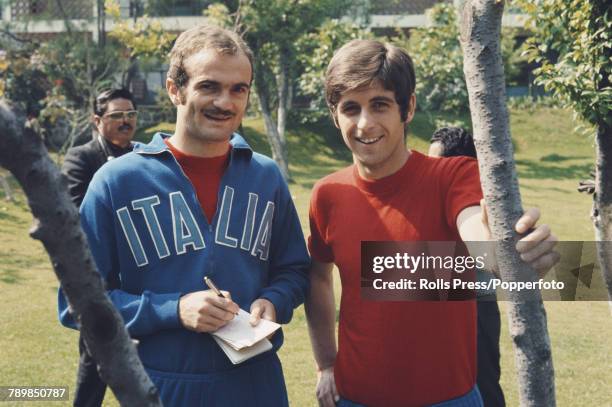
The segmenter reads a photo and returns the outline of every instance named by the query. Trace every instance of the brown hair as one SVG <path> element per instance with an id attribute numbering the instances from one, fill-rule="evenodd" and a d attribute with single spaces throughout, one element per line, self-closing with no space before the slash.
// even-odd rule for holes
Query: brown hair
<path id="1" fill-rule="evenodd" d="M 415 76 L 413 62 L 405 50 L 390 44 L 374 40 L 352 40 L 339 49 L 332 58 L 327 69 L 325 83 L 326 100 L 332 115 L 335 119 L 338 102 L 345 92 L 369 86 L 375 81 L 379 81 L 384 88 L 394 92 L 395 99 L 399 106 L 402 121 L 406 121 L 410 98 L 415 90 Z"/>
<path id="2" fill-rule="evenodd" d="M 235 55 L 240 51 L 246 55 L 251 65 L 251 69 L 253 73 L 253 53 L 249 47 L 237 33 L 212 25 L 200 25 L 182 32 L 175 42 L 170 52 L 170 64 L 167 76 L 174 81 L 178 88 L 184 87 L 189 82 L 189 77 L 184 66 L 184 61 L 194 54 L 202 50 L 209 49 L 213 49 L 221 54 L 230 55 Z"/>

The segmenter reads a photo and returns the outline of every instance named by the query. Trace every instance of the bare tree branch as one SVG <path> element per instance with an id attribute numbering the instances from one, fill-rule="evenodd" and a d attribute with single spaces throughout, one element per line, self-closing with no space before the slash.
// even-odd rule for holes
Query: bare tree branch
<path id="1" fill-rule="evenodd" d="M 36 46 L 39 44 L 35 41 L 27 38 L 23 38 L 18 36 L 14 33 L 11 32 L 8 27 L 5 26 L 1 32 L 0 33 L 10 38 L 15 41 L 19 42 L 23 44 L 28 44 Z"/>
<path id="2" fill-rule="evenodd" d="M 56 0 L 55 2 L 59 10 L 61 15 L 64 22 L 64 25 L 66 29 L 66 32 L 70 35 L 72 34 L 72 30 L 71 23 L 69 17 L 63 7 L 61 0 Z"/>
<path id="3" fill-rule="evenodd" d="M 32 237 L 41 240 L 50 258 L 59 281 L 90 352 L 99 365 L 100 376 L 111 388 L 122 406 L 162 406 L 157 390 L 147 375 L 119 314 L 105 293 L 104 283 L 95 268 L 86 239 L 79 225 L 78 211 L 69 198 L 64 177 L 50 159 L 37 132 L 37 124 L 34 120 L 26 121 L 23 115 L 17 113 L 4 101 L 0 101 L 0 164 L 11 172 L 24 189 L 34 218 L 34 226 L 30 232 Z"/>

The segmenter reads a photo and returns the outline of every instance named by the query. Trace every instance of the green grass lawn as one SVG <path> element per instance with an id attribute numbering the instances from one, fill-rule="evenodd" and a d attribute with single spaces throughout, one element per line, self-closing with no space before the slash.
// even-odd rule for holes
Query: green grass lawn
<path id="1" fill-rule="evenodd" d="M 0 385 L 69 385 L 73 391 L 78 356 L 76 332 L 61 327 L 57 321 L 56 308 L 57 282 L 41 244 L 27 236 L 31 218 L 24 197 L 13 181 L 18 198 L 17 204 L 0 201 L 0 297 L 2 301 L 0 316 Z M 593 240 L 593 232 L 589 217 L 591 198 L 576 192 L 577 180 L 587 177 L 593 162 L 593 140 L 574 132 L 571 113 L 559 110 L 541 109 L 531 112 L 513 112 L 511 121 L 524 206 L 537 206 L 542 209 L 544 222 L 549 223 L 561 240 Z M 557 401 L 559 406 L 612 406 L 612 370 L 611 343 L 612 325 L 607 302 L 547 302 L 546 306 L 556 374 Z M 288 136 L 291 170 L 294 181 L 290 187 L 303 224 L 307 226 L 307 209 L 312 185 L 322 176 L 349 163 L 350 157 L 337 131 L 329 126 L 306 129 L 291 129 Z M 285 328 L 286 341 L 280 353 L 288 386 L 292 406 L 314 406 L 315 366 L 311 353 L 303 307 L 296 311 L 293 322 Z M 513 352 L 507 329 L 503 323 L 502 342 L 502 383 L 509 406 L 518 405 L 517 387 Z M 426 150 L 433 127 L 424 115 L 417 115 L 409 133 L 408 142 L 410 147 L 420 151 Z M 269 154 L 261 120 L 247 119 L 245 123 L 245 136 L 256 150 Z M 139 137 L 146 140 L 155 130 L 172 131 L 171 125 L 163 124 L 155 128 L 140 132 Z M 117 406 L 113 396 L 108 396 L 105 405 Z"/>

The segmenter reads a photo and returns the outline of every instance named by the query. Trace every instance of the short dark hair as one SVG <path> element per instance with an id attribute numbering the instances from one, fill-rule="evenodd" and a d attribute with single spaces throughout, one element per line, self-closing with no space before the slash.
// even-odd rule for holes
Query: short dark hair
<path id="1" fill-rule="evenodd" d="M 94 102 L 93 110 L 95 115 L 99 116 L 103 116 L 106 112 L 108 105 L 112 100 L 119 99 L 125 99 L 130 100 L 135 109 L 137 108 L 136 104 L 134 100 L 133 96 L 130 91 L 124 88 L 113 88 L 102 91 L 97 97 Z"/>
<path id="2" fill-rule="evenodd" d="M 327 69 L 325 83 L 326 100 L 334 119 L 339 101 L 344 93 L 369 86 L 375 81 L 379 81 L 384 88 L 394 92 L 395 99 L 399 106 L 402 121 L 406 121 L 411 96 L 414 92 L 416 82 L 413 62 L 405 50 L 388 43 L 384 43 L 374 40 L 352 40 L 339 49 L 332 58 Z"/>
<path id="3" fill-rule="evenodd" d="M 184 61 L 201 50 L 212 49 L 223 55 L 235 55 L 239 52 L 243 52 L 248 59 L 251 66 L 252 77 L 254 73 L 253 66 L 253 52 L 242 38 L 235 32 L 213 25 L 200 25 L 189 29 L 180 34 L 176 40 L 170 52 L 170 64 L 167 77 L 173 80 L 176 85 L 179 89 L 184 87 L 189 82 L 189 77 L 184 66 Z"/>
<path id="4" fill-rule="evenodd" d="M 443 147 L 442 157 L 462 156 L 466 156 L 476 158 L 477 156 L 472 134 L 463 128 L 457 127 L 444 127 L 436 130 L 431 137 L 431 143 L 440 142 Z"/>

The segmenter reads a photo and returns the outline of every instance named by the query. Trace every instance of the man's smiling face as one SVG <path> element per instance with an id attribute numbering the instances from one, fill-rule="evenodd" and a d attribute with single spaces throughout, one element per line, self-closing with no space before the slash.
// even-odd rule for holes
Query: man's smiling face
<path id="1" fill-rule="evenodd" d="M 408 154 L 406 148 L 404 138 L 404 127 L 412 119 L 413 108 L 409 109 L 407 121 L 402 121 L 401 117 L 400 108 L 395 99 L 394 92 L 384 88 L 379 82 L 375 81 L 369 87 L 348 91 L 343 94 L 338 102 L 336 116 L 337 125 L 341 132 L 345 143 L 353 154 L 353 159 L 361 174 L 373 179 L 377 179 L 393 174 L 404 164 Z M 411 99 L 412 108 L 415 99 Z"/>
<path id="2" fill-rule="evenodd" d="M 247 106 L 252 73 L 250 63 L 246 55 L 240 52 L 233 55 L 222 54 L 213 49 L 204 49 L 187 58 L 184 63 L 189 79 L 186 85 L 181 89 L 174 87 L 169 90 L 177 106 L 177 121 L 182 121 L 188 137 L 195 142 L 209 144 L 226 144 L 232 134 L 239 126 Z"/>

